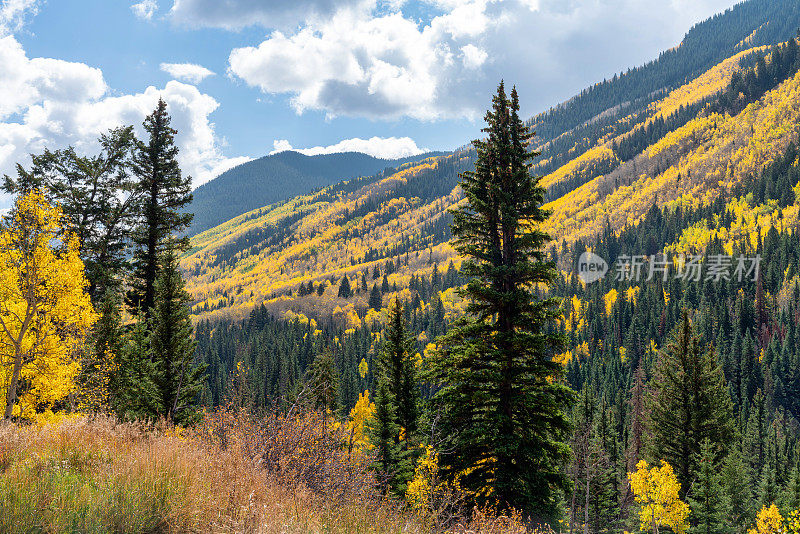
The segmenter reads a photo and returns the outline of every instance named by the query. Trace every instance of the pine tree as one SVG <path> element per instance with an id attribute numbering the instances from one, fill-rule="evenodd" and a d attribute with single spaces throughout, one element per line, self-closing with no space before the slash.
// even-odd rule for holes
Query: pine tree
<path id="1" fill-rule="evenodd" d="M 139 220 L 131 236 L 134 246 L 132 261 L 134 270 L 128 298 L 128 305 L 134 309 L 140 309 L 149 317 L 155 305 L 156 281 L 159 275 L 159 261 L 163 254 L 180 251 L 188 246 L 188 237 L 177 237 L 191 222 L 193 215 L 180 210 L 192 201 L 190 176 L 183 177 L 177 161 L 178 148 L 173 141 L 177 131 L 171 128 L 166 103 L 160 98 L 157 107 L 144 121 L 143 125 L 150 138 L 147 144 L 138 140 L 133 162 L 133 170 L 139 181 L 138 187 L 141 193 L 137 205 Z"/>
<path id="2" fill-rule="evenodd" d="M 380 440 L 389 439 L 391 444 L 379 442 L 378 449 L 383 458 L 379 467 L 380 472 L 387 477 L 389 486 L 396 495 L 403 495 L 407 485 L 414 475 L 414 467 L 417 454 L 419 409 L 420 397 L 413 357 L 413 339 L 408 334 L 402 306 L 395 297 L 390 306 L 388 321 L 384 333 L 384 343 L 378 361 L 378 391 L 376 397 L 376 413 L 381 431 L 375 438 Z M 388 430 L 396 430 L 394 435 L 387 434 Z M 381 417 L 389 418 L 380 422 Z"/>
<path id="3" fill-rule="evenodd" d="M 545 261 L 543 247 L 549 238 L 536 227 L 549 214 L 541 208 L 545 193 L 529 170 L 529 162 L 536 154 L 527 150 L 532 134 L 518 116 L 519 104 L 516 89 L 509 100 L 501 83 L 486 116 L 488 139 L 473 141 L 478 154 L 474 171 L 462 174 L 461 186 L 468 202 L 453 211 L 453 247 L 466 258 L 461 272 L 470 279 L 462 295 L 468 299 L 468 316 L 458 322 L 440 342 L 441 348 L 431 362 L 429 379 L 439 385 L 433 401 L 440 416 L 440 428 L 446 440 L 440 458 L 443 475 L 453 478 L 461 472 L 460 484 L 477 495 L 476 501 L 495 501 L 501 507 L 515 507 L 544 521 L 555 516 L 569 481 L 563 469 L 570 455 L 566 441 L 569 425 L 564 409 L 572 403 L 574 393 L 562 383 L 562 367 L 552 357 L 563 346 L 563 338 L 550 328 L 558 314 L 555 299 L 542 299 L 538 286 L 552 283 L 555 277 L 554 265 Z"/>
<path id="4" fill-rule="evenodd" d="M 164 405 L 157 385 L 158 367 L 153 358 L 149 320 L 140 312 L 133 325 L 124 336 L 115 371 L 112 375 L 110 391 L 111 404 L 116 414 L 124 419 L 135 419 L 154 420 L 164 413 Z"/>
<path id="5" fill-rule="evenodd" d="M 383 294 L 388 293 L 391 289 L 388 280 L 388 275 L 384 274 L 381 285 L 381 293 Z"/>
<path id="6" fill-rule="evenodd" d="M 747 465 L 743 461 L 741 453 L 738 447 L 734 447 L 732 451 L 728 454 L 722 467 L 722 476 L 721 481 L 723 490 L 722 497 L 726 500 L 727 510 L 726 524 L 730 526 L 732 530 L 738 534 L 744 534 L 754 517 L 753 508 L 752 490 L 750 485 Z"/>
<path id="7" fill-rule="evenodd" d="M 796 462 L 794 468 L 793 468 L 787 485 L 786 498 L 786 508 L 790 510 L 796 510 L 800 509 L 800 462 Z"/>
<path id="8" fill-rule="evenodd" d="M 153 312 L 151 341 L 153 358 L 157 365 L 157 374 L 155 382 L 158 387 L 160 400 L 167 418 L 182 424 L 190 422 L 195 418 L 197 412 L 193 409 L 203 383 L 206 364 L 198 365 L 194 363 L 195 344 L 189 310 L 190 297 L 184 288 L 184 282 L 178 269 L 175 252 L 168 252 L 164 258 L 159 270 L 160 274 L 155 286 L 157 301 Z"/>
<path id="9" fill-rule="evenodd" d="M 372 466 L 376 473 L 380 485 L 383 491 L 390 491 L 396 495 L 402 495 L 404 488 L 400 487 L 398 473 L 398 467 L 401 457 L 398 438 L 400 430 L 397 420 L 396 401 L 389 386 L 389 381 L 384 377 L 378 378 L 375 396 L 375 409 L 372 417 L 368 423 L 369 441 L 374 445 L 375 459 Z"/>
<path id="10" fill-rule="evenodd" d="M 380 363 L 390 381 L 389 383 L 397 405 L 397 421 L 403 430 L 407 440 L 412 441 L 417 434 L 419 413 L 419 391 L 414 360 L 413 338 L 409 335 L 401 303 L 395 298 L 390 306 L 388 321 L 384 336 L 384 345 L 380 358 Z"/>
<path id="11" fill-rule="evenodd" d="M 697 469 L 694 475 L 694 481 L 688 496 L 688 502 L 692 511 L 692 526 L 690 530 L 691 534 L 725 534 L 732 531 L 727 526 L 728 508 L 721 484 L 713 443 L 707 438 L 700 444 L 700 451 L 696 458 Z"/>
<path id="12" fill-rule="evenodd" d="M 338 290 L 338 298 L 350 298 L 352 295 L 351 285 L 350 284 L 349 279 L 346 274 L 343 278 Z"/>
<path id="13" fill-rule="evenodd" d="M 380 311 L 382 307 L 382 295 L 377 283 L 375 283 L 372 288 L 369 298 L 369 307 L 375 310 Z"/>
<path id="14" fill-rule="evenodd" d="M 338 413 L 339 405 L 338 401 L 339 397 L 339 375 L 335 365 L 333 354 L 330 349 L 325 349 L 317 355 L 307 372 L 306 384 L 310 389 L 311 396 L 316 407 L 329 411 L 334 415 Z"/>
<path id="15" fill-rule="evenodd" d="M 691 481 L 691 474 L 697 470 L 696 460 L 702 441 L 707 438 L 725 450 L 733 435 L 731 401 L 715 353 L 711 347 L 703 347 L 699 338 L 693 333 L 688 314 L 685 308 L 676 331 L 657 361 L 652 394 L 648 398 L 650 417 L 648 421 L 650 456 L 654 459 L 664 459 L 674 467 L 681 485 L 681 497 L 685 496 Z"/>

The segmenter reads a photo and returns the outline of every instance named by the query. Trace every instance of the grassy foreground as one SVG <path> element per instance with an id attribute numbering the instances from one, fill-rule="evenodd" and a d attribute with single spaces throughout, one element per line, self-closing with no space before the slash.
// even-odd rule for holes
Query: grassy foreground
<path id="1" fill-rule="evenodd" d="M 287 425 L 285 421 L 253 426 L 229 417 L 213 419 L 192 432 L 171 428 L 119 422 L 107 417 L 81 417 L 37 427 L 9 425 L 0 428 L 0 533 L 129 532 L 133 533 L 190 532 L 301 533 L 309 532 L 398 533 L 410 534 L 443 531 L 440 523 L 400 510 L 397 504 L 381 497 L 365 486 L 365 470 L 339 463 L 340 453 L 323 453 L 328 444 L 312 429 L 321 427 L 310 420 L 300 425 Z M 475 514 L 468 520 L 452 519 L 445 529 L 450 532 L 522 533 L 527 531 L 518 521 Z M 276 439 L 275 429 L 280 427 L 281 439 Z"/>

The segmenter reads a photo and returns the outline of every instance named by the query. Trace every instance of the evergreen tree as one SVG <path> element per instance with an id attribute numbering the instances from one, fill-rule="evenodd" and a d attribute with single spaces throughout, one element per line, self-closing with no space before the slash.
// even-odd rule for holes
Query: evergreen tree
<path id="1" fill-rule="evenodd" d="M 352 292 L 348 276 L 346 274 L 343 278 L 338 290 L 338 298 L 349 298 L 352 296 Z"/>
<path id="2" fill-rule="evenodd" d="M 786 508 L 790 510 L 796 510 L 800 509 L 800 462 L 796 462 L 794 468 L 793 468 L 787 485 L 786 498 Z"/>
<path id="3" fill-rule="evenodd" d="M 467 313 L 441 341 L 441 349 L 431 363 L 431 380 L 439 385 L 434 400 L 445 442 L 441 455 L 442 474 L 451 477 L 463 472 L 459 482 L 481 501 L 496 501 L 501 508 L 512 506 L 545 521 L 557 515 L 558 504 L 570 485 L 563 469 L 570 455 L 566 441 L 569 424 L 564 410 L 573 400 L 573 392 L 562 383 L 562 366 L 552 359 L 564 340 L 550 328 L 558 314 L 556 300 L 541 298 L 538 286 L 552 283 L 555 277 L 554 265 L 545 261 L 543 246 L 549 238 L 536 227 L 548 214 L 541 208 L 545 193 L 529 170 L 529 162 L 536 154 L 527 150 L 532 134 L 518 116 L 519 104 L 516 89 L 507 98 L 502 82 L 485 117 L 488 139 L 473 141 L 478 154 L 475 171 L 463 173 L 461 185 L 468 203 L 453 211 L 452 233 L 456 250 L 466 258 L 461 272 L 471 279 L 462 293 L 469 301 Z"/>
<path id="4" fill-rule="evenodd" d="M 382 307 L 382 295 L 377 283 L 375 283 L 372 288 L 369 298 L 369 307 L 375 310 L 380 311 Z"/>
<path id="5" fill-rule="evenodd" d="M 148 320 L 141 312 L 133 325 L 123 337 L 118 361 L 111 379 L 110 396 L 113 409 L 122 419 L 155 419 L 164 413 L 163 403 L 156 384 L 158 372 L 157 364 L 152 358 L 151 333 L 148 327 Z"/>
<path id="6" fill-rule="evenodd" d="M 191 224 L 192 214 L 183 212 L 182 208 L 192 202 L 191 177 L 182 175 L 177 160 L 178 149 L 173 140 L 177 131 L 171 128 L 166 103 L 160 98 L 157 107 L 144 121 L 143 126 L 149 137 L 148 143 L 138 141 L 133 160 L 133 170 L 139 181 L 140 194 L 136 208 L 140 219 L 132 234 L 134 248 L 132 258 L 134 270 L 127 302 L 134 309 L 140 309 L 149 317 L 155 305 L 155 286 L 159 273 L 159 262 L 162 255 L 179 251 L 188 246 L 188 237 L 177 237 Z"/>
<path id="7" fill-rule="evenodd" d="M 389 381 L 385 375 L 378 378 L 375 396 L 375 410 L 373 416 L 368 424 L 368 431 L 370 442 L 374 445 L 375 457 L 372 467 L 376 473 L 378 481 L 383 491 L 390 491 L 396 495 L 402 495 L 405 490 L 398 475 L 398 469 L 401 459 L 400 447 L 398 438 L 400 430 L 397 420 L 396 400 L 389 386 Z"/>
<path id="8" fill-rule="evenodd" d="M 386 294 L 384 293 L 388 293 L 391 289 L 388 280 L 388 275 L 384 274 L 381 285 L 381 293 Z"/>
<path id="9" fill-rule="evenodd" d="M 156 292 L 156 305 L 153 311 L 151 343 L 153 358 L 157 365 L 156 383 L 159 393 L 159 400 L 168 419 L 182 424 L 193 421 L 197 412 L 193 409 L 203 384 L 206 365 L 198 365 L 194 363 L 195 344 L 189 312 L 190 297 L 184 288 L 184 282 L 178 269 L 176 255 L 171 251 L 166 254 L 159 270 L 160 274 L 155 286 Z"/>
<path id="10" fill-rule="evenodd" d="M 715 353 L 711 347 L 703 347 L 698 336 L 694 335 L 690 322 L 688 312 L 684 309 L 676 331 L 657 361 L 652 394 L 648 399 L 650 414 L 648 423 L 650 439 L 649 446 L 651 459 L 664 459 L 673 466 L 681 484 L 681 498 L 685 496 L 691 481 L 691 474 L 697 470 L 696 459 L 704 438 L 725 449 L 733 437 L 731 401 Z"/>
<path id="11" fill-rule="evenodd" d="M 414 360 L 414 339 L 409 335 L 401 303 L 395 298 L 390 306 L 388 321 L 384 334 L 384 345 L 380 357 L 380 364 L 385 372 L 395 399 L 397 408 L 397 421 L 403 430 L 407 440 L 411 442 L 417 434 L 419 413 L 419 391 Z"/>
<path id="12" fill-rule="evenodd" d="M 309 388 L 315 407 L 330 411 L 334 415 L 338 413 L 339 385 L 339 376 L 334 359 L 333 354 L 330 349 L 325 349 L 317 355 L 307 372 L 307 376 L 306 383 Z"/>
<path id="13" fill-rule="evenodd" d="M 707 438 L 700 444 L 700 451 L 696 458 L 697 470 L 694 474 L 694 481 L 688 496 L 688 503 L 692 511 L 692 526 L 690 530 L 691 534 L 724 534 L 731 531 L 727 526 L 728 508 L 721 484 L 718 467 L 715 463 L 716 457 L 713 443 Z"/>
<path id="14" fill-rule="evenodd" d="M 391 419 L 384 421 L 380 421 L 378 426 L 382 432 L 375 437 L 380 440 L 389 439 L 394 443 L 390 445 L 381 442 L 377 448 L 384 457 L 379 467 L 384 476 L 388 476 L 388 483 L 393 492 L 399 495 L 404 495 L 406 486 L 414 474 L 414 466 L 418 451 L 417 442 L 420 397 L 413 357 L 413 338 L 408 335 L 407 327 L 400 302 L 395 298 L 390 305 L 388 321 L 384 333 L 384 342 L 378 361 L 378 396 L 376 396 L 376 418 L 387 417 Z M 393 436 L 385 434 L 388 429 L 397 429 Z M 391 405 L 381 408 L 378 403 L 387 403 Z"/>
<path id="15" fill-rule="evenodd" d="M 744 534 L 754 517 L 753 510 L 752 490 L 750 485 L 747 466 L 743 460 L 739 447 L 734 447 L 725 460 L 722 470 L 722 477 L 721 481 L 723 489 L 721 497 L 725 499 L 727 506 L 726 523 L 736 534 Z"/>

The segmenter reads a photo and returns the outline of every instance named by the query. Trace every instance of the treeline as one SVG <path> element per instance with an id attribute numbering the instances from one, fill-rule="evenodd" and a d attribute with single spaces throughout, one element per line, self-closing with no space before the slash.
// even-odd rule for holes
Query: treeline
<path id="1" fill-rule="evenodd" d="M 194 191 L 194 198 L 186 210 L 195 216 L 188 230 L 189 235 L 194 235 L 252 210 L 332 185 L 342 180 L 391 174 L 395 169 L 406 163 L 419 160 L 436 154 L 431 154 L 395 159 L 382 159 L 356 152 L 308 156 L 292 151 L 286 151 L 244 163 L 225 172 L 210 182 L 202 185 Z"/>
<path id="2" fill-rule="evenodd" d="M 528 124 L 536 130 L 542 157 L 535 167 L 536 172 L 547 175 L 595 146 L 603 138 L 625 136 L 614 150 L 621 162 L 628 161 L 669 132 L 678 128 L 695 117 L 708 101 L 693 104 L 664 118 L 658 118 L 645 129 L 633 128 L 651 115 L 648 106 L 674 89 L 692 80 L 723 60 L 742 50 L 765 45 L 773 45 L 773 51 L 781 50 L 780 43 L 795 37 L 795 29 L 800 23 L 800 8 L 791 1 L 770 2 L 762 0 L 742 3 L 693 27 L 679 46 L 662 53 L 658 59 L 588 88 L 572 99 L 531 119 Z M 756 100 L 768 90 L 746 90 L 739 99 L 739 90 L 755 86 L 750 82 L 742 83 L 742 74 L 734 74 L 735 87 L 730 86 L 721 100 L 713 99 L 715 110 L 736 114 L 746 105 Z M 775 69 L 770 62 L 766 68 L 771 74 L 758 81 L 772 88 L 787 78 L 786 67 Z M 554 199 L 571 190 L 560 186 L 558 191 L 549 191 L 549 198 Z M 576 187 L 594 177 L 581 172 L 584 178 L 573 180 Z M 777 65 L 787 65 L 787 58 L 778 54 Z M 752 58 L 744 58 L 745 66 Z"/>
<path id="3" fill-rule="evenodd" d="M 735 72 L 727 89 L 720 97 L 715 109 L 735 116 L 748 104 L 758 99 L 767 92 L 795 74 L 800 66 L 800 51 L 796 39 L 792 37 L 786 45 L 777 45 L 772 47 L 767 57 L 769 61 L 763 56 L 758 56 L 755 65 L 747 69 L 743 73 Z"/>

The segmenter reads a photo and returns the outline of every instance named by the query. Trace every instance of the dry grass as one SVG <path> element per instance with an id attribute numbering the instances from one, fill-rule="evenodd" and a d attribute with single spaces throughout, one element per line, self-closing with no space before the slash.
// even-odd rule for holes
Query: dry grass
<path id="1" fill-rule="evenodd" d="M 42 427 L 9 425 L 0 429 L 0 533 L 134 532 L 138 533 L 207 532 L 277 533 L 375 533 L 410 534 L 434 532 L 430 522 L 399 509 L 395 502 L 375 494 L 365 458 L 354 459 L 341 444 L 337 428 L 318 414 L 274 416 L 256 421 L 240 413 L 222 412 L 208 416 L 196 430 L 189 432 L 171 428 L 119 422 L 107 417 L 81 418 Z M 477 513 L 471 519 L 451 524 L 450 533 L 520 534 L 526 531 L 519 520 Z"/>

